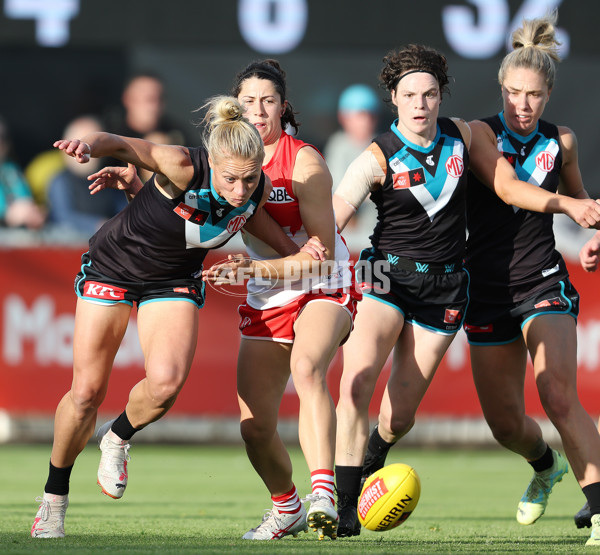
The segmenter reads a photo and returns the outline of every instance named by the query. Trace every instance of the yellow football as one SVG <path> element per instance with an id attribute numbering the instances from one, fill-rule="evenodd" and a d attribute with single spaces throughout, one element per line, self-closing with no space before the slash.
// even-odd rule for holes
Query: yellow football
<path id="1" fill-rule="evenodd" d="M 399 463 L 386 466 L 372 474 L 365 482 L 360 496 L 357 510 L 360 522 L 366 528 L 373 531 L 385 531 L 400 525 L 408 518 L 415 508 L 419 500 L 421 487 L 419 476 L 411 466 Z"/>

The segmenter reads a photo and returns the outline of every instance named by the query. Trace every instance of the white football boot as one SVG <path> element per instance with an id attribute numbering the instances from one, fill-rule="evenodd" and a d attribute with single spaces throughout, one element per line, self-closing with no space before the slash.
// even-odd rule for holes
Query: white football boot
<path id="1" fill-rule="evenodd" d="M 323 540 L 326 535 L 334 541 L 337 537 L 337 531 L 339 520 L 338 514 L 330 498 L 324 495 L 310 494 L 301 501 L 310 501 L 310 507 L 307 513 L 307 520 L 308 526 L 317 532 L 319 540 Z"/>
<path id="2" fill-rule="evenodd" d="M 296 513 L 281 513 L 274 507 L 270 510 L 266 512 L 261 523 L 258 527 L 252 529 L 243 535 L 242 539 L 253 540 L 278 540 L 286 536 L 291 535 L 296 538 L 301 530 L 307 533 L 306 510 L 302 504 L 301 509 Z"/>
<path id="3" fill-rule="evenodd" d="M 99 448 L 102 453 L 97 475 L 97 482 L 104 494 L 114 499 L 119 499 L 123 496 L 128 480 L 127 464 L 130 459 L 128 452 L 130 448 L 129 443 L 125 440 L 120 439 L 110 428 L 114 420 L 106 423 L 100 427 L 97 433 L 97 437 L 99 441 Z"/>
<path id="4" fill-rule="evenodd" d="M 65 537 L 64 522 L 66 512 L 69 502 L 68 495 L 59 495 L 44 493 L 43 497 L 36 498 L 40 505 L 33 523 L 31 530 L 31 536 L 34 538 L 60 538 Z"/>

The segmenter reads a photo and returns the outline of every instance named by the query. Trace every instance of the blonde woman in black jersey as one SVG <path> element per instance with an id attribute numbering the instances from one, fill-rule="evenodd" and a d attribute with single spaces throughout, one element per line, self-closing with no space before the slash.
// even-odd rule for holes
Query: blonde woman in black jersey
<path id="1" fill-rule="evenodd" d="M 207 104 L 205 146 L 196 148 L 155 144 L 147 141 L 104 133 L 93 133 L 82 138 L 57 141 L 54 146 L 84 164 L 92 157 L 112 156 L 155 173 L 138 191 L 128 206 L 108 222 L 91 238 L 89 251 L 82 256 L 82 266 L 74 284 L 78 298 L 75 318 L 73 379 L 71 388 L 59 403 L 56 413 L 49 475 L 31 531 L 32 538 L 63 538 L 71 471 L 74 463 L 93 433 L 98 409 L 106 394 L 113 362 L 126 331 L 133 304 L 137 305 L 138 333 L 145 361 L 145 377 L 131 389 L 127 406 L 117 419 L 102 426 L 98 433 L 102 455 L 98 473 L 98 483 L 106 495 L 116 499 L 122 496 L 126 486 L 129 442 L 134 433 L 162 417 L 174 403 L 188 375 L 197 344 L 199 311 L 204 302 L 204 285 L 201 277 L 202 263 L 207 251 L 225 244 L 242 226 L 268 241 L 281 254 L 290 254 L 298 249 L 261 208 L 269 196 L 272 185 L 261 169 L 264 153 L 263 142 L 256 128 L 243 117 L 243 109 L 234 97 L 217 97 Z M 129 182 L 125 179 L 111 185 L 109 176 L 100 172 L 93 191 L 109 186 L 127 189 Z"/>

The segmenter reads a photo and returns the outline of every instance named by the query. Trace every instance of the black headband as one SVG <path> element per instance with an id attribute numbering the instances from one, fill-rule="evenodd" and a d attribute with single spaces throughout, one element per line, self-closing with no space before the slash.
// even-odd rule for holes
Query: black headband
<path id="1" fill-rule="evenodd" d="M 395 89 L 402 78 L 403 78 L 411 74 L 418 73 L 427 73 L 433 76 L 439 84 L 439 80 L 437 76 L 433 71 L 425 69 L 415 69 L 406 72 L 399 77 L 394 84 L 393 88 Z"/>

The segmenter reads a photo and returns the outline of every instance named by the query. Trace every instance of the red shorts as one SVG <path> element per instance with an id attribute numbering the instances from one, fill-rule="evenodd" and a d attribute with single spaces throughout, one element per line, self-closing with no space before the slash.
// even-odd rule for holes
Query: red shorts
<path id="1" fill-rule="evenodd" d="M 255 309 L 245 303 L 238 307 L 240 318 L 239 328 L 243 337 L 287 343 L 293 343 L 295 335 L 294 325 L 305 306 L 312 302 L 330 302 L 338 305 L 348 312 L 353 322 L 357 311 L 357 304 L 361 297 L 360 293 L 355 293 L 352 287 L 351 293 L 337 292 L 328 294 L 322 293 L 309 293 L 304 295 L 284 306 L 263 310 Z M 342 341 L 342 345 L 346 341 L 347 337 Z"/>

